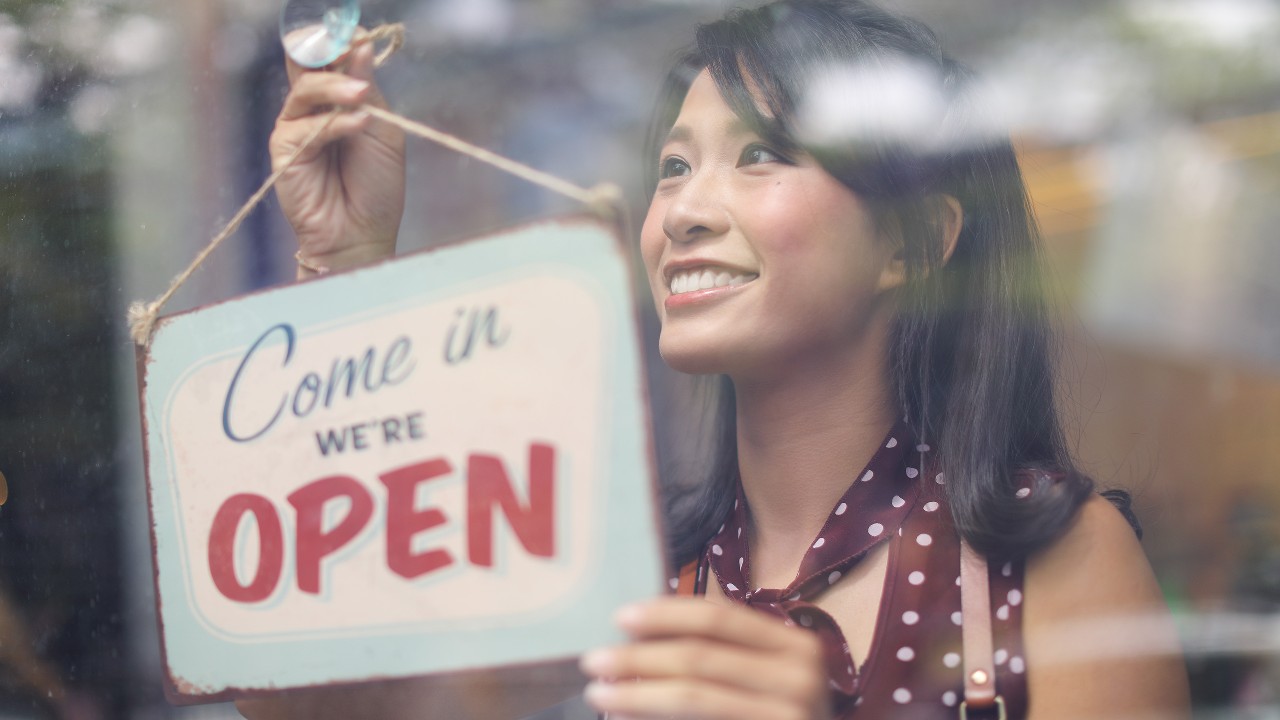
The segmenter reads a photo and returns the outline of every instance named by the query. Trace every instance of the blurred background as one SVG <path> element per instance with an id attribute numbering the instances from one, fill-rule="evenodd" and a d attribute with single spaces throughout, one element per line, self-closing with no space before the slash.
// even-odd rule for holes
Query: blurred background
<path id="1" fill-rule="evenodd" d="M 887 4 L 929 23 L 952 51 L 998 87 L 1046 237 L 1066 327 L 1063 380 L 1071 433 L 1083 465 L 1103 486 L 1128 488 L 1146 528 L 1144 544 L 1181 625 L 1199 718 L 1280 718 L 1280 278 L 1280 4 L 1275 0 L 901 0 Z M 268 174 L 267 138 L 286 89 L 276 24 L 281 0 L 0 0 L 0 467 L 11 492 L 0 512 L 0 718 L 238 718 L 230 705 L 171 708 L 162 696 L 132 345 L 123 322 L 128 301 L 156 297 Z M 715 0 L 369 0 L 365 25 L 399 20 L 408 26 L 408 46 L 379 72 L 394 110 L 578 183 L 619 182 L 637 213 L 644 207 L 641 146 L 658 83 L 673 53 L 691 40 L 693 23 L 722 14 L 729 4 Z M 422 141 L 409 140 L 410 203 L 401 234 L 402 252 L 577 208 L 572 203 Z M 168 305 L 173 312 L 293 278 L 292 236 L 270 199 Z M 652 359 L 657 416 L 679 412 L 680 383 Z"/>

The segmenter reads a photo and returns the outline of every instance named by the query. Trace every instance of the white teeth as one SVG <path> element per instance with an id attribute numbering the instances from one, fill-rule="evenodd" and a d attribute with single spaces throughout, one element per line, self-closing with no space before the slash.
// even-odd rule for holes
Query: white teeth
<path id="1" fill-rule="evenodd" d="M 670 291 L 672 295 L 721 287 L 742 285 L 754 279 L 756 275 L 740 275 L 731 273 L 727 271 L 706 269 L 701 271 L 680 272 L 672 276 L 670 283 Z"/>

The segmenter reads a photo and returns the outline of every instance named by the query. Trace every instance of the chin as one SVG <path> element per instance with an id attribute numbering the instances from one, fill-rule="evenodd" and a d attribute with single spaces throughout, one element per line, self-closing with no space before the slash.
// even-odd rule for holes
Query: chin
<path id="1" fill-rule="evenodd" d="M 659 351 L 665 363 L 672 369 L 682 373 L 697 375 L 729 373 L 730 363 L 726 362 L 726 357 L 731 355 L 730 351 L 710 346 L 704 342 L 690 342 L 662 336 L 659 342 Z"/>

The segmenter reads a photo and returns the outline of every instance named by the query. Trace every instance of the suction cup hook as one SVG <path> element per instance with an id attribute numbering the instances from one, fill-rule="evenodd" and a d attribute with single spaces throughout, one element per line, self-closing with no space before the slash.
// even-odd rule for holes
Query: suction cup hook
<path id="1" fill-rule="evenodd" d="M 350 49 L 360 18 L 359 0 L 288 0 L 281 14 L 280 27 L 281 40 L 288 55 L 298 65 L 308 68 L 319 68 L 327 66 L 340 58 Z"/>

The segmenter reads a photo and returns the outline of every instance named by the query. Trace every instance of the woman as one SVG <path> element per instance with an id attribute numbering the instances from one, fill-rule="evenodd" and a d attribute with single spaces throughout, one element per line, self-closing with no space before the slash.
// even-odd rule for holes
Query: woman
<path id="1" fill-rule="evenodd" d="M 990 561 L 996 684 L 1009 718 L 1181 717 L 1187 714 L 1186 681 L 1159 592 L 1131 526 L 1073 467 L 1057 420 L 1046 316 L 1035 274 L 1036 238 L 1014 154 L 1007 139 L 992 139 L 965 104 L 968 79 L 923 26 L 858 1 L 791 0 L 737 13 L 699 29 L 696 47 L 671 74 L 655 126 L 654 193 L 641 233 L 641 250 L 660 318 L 662 356 L 676 370 L 724 377 L 721 448 L 712 478 L 672 504 L 673 552 L 685 569 L 683 595 L 625 609 L 618 617 L 633 642 L 584 655 L 588 701 L 601 712 L 635 718 L 956 718 L 963 695 L 958 578 L 961 537 Z M 302 276 L 320 267 L 346 268 L 392 254 L 403 202 L 403 138 L 358 112 L 339 118 L 278 186 L 281 204 L 298 233 Z M 925 78 L 937 111 L 912 132 L 822 131 L 811 113 L 832 77 L 864 77 Z M 363 52 L 347 75 L 296 72 L 271 144 L 277 163 L 289 155 L 327 106 L 380 102 Z M 844 106 L 882 102 L 869 91 Z"/>

